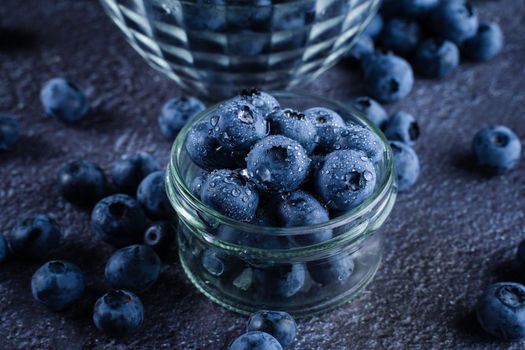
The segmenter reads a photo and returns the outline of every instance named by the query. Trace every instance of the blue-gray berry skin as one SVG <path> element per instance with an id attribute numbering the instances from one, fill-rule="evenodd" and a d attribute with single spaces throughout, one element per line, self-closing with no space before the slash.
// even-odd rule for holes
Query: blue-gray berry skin
<path id="1" fill-rule="evenodd" d="M 522 146 L 520 141 L 516 134 L 510 129 L 502 125 L 494 125 L 482 129 L 475 134 L 472 144 L 472 150 L 476 163 L 481 167 L 492 171 L 496 173 L 501 173 L 514 168 L 520 159 Z"/>
<path id="2" fill-rule="evenodd" d="M 260 91 L 254 87 L 250 89 L 243 89 L 235 99 L 243 101 L 253 106 L 264 116 L 268 115 L 270 113 L 274 110 L 280 108 L 280 105 L 276 98 L 269 94 L 265 92 Z"/>
<path id="3" fill-rule="evenodd" d="M 382 128 L 388 117 L 387 113 L 381 104 L 373 99 L 369 97 L 365 96 L 361 96 L 354 99 L 350 102 L 351 105 L 362 113 L 379 128 Z"/>
<path id="4" fill-rule="evenodd" d="M 168 220 L 173 218 L 175 214 L 166 193 L 165 182 L 165 171 L 156 171 L 145 177 L 140 184 L 137 190 L 137 200 L 142 205 L 146 212 L 152 219 L 161 220 Z"/>
<path id="5" fill-rule="evenodd" d="M 300 143 L 308 154 L 312 152 L 316 145 L 316 128 L 312 122 L 301 112 L 288 108 L 284 109 L 276 109 L 266 116 L 269 124 L 270 133 L 276 135 L 283 135 Z"/>
<path id="6" fill-rule="evenodd" d="M 432 17 L 431 21 L 433 31 L 439 36 L 455 43 L 459 45 L 466 40 L 472 38 L 476 33 L 478 29 L 478 19 L 477 12 L 471 4 L 465 0 L 442 0 L 439 4 L 432 12 Z"/>
<path id="7" fill-rule="evenodd" d="M 160 164 L 151 154 L 142 151 L 132 154 L 124 155 L 121 159 L 117 160 L 114 165 L 111 174 L 112 180 L 117 190 L 122 193 L 135 194 L 140 182 L 148 175 L 156 171 L 160 170 Z"/>
<path id="8" fill-rule="evenodd" d="M 83 91 L 70 82 L 62 78 L 54 78 L 47 81 L 44 85 L 40 93 L 40 98 L 46 114 L 63 122 L 70 123 L 78 122 L 80 120 L 85 116 L 89 109 L 88 101 Z"/>
<path id="9" fill-rule="evenodd" d="M 340 151 L 335 151 L 326 156 L 325 161 L 323 165 L 316 175 L 315 184 L 317 192 L 326 204 L 335 210 L 340 211 L 348 211 L 358 206 L 371 196 L 376 186 L 376 172 L 372 162 L 364 153 L 354 150 L 342 150 Z"/>
<path id="10" fill-rule="evenodd" d="M 376 53 L 363 60 L 363 68 L 365 84 L 369 94 L 376 99 L 382 102 L 388 103 L 397 101 L 405 97 L 411 92 L 414 82 L 414 77 L 412 68 L 408 62 L 402 58 L 390 53 Z"/>
<path id="11" fill-rule="evenodd" d="M 480 24 L 476 35 L 464 42 L 462 53 L 468 58 L 475 61 L 487 61 L 497 56 L 502 51 L 504 43 L 504 36 L 499 25 L 494 22 Z"/>
<path id="12" fill-rule="evenodd" d="M 84 280 L 83 275 L 79 268 L 68 262 L 59 260 L 55 260 L 46 263 L 37 270 L 33 275 L 31 281 L 31 287 L 33 298 L 52 310 L 59 311 L 71 305 L 81 297 L 84 291 Z"/>
<path id="13" fill-rule="evenodd" d="M 8 253 L 8 245 L 6 240 L 3 234 L 0 234 L 0 264 L 6 260 Z"/>
<path id="14" fill-rule="evenodd" d="M 409 56 L 414 51 L 422 37 L 421 29 L 417 21 L 401 18 L 392 18 L 387 21 L 380 36 L 381 44 L 386 48 L 402 56 Z"/>
<path id="15" fill-rule="evenodd" d="M 161 262 L 158 256 L 151 247 L 137 244 L 119 249 L 111 256 L 106 265 L 105 270 L 105 275 L 106 279 L 113 288 L 118 289 L 124 289 L 136 292 L 144 291 L 152 285 L 157 279 L 160 273 L 161 266 Z"/>
<path id="16" fill-rule="evenodd" d="M 355 61 L 359 61 L 368 55 L 373 54 L 375 47 L 374 42 L 371 36 L 361 33 L 356 39 L 349 51 L 345 55 L 345 57 L 349 58 Z"/>
<path id="17" fill-rule="evenodd" d="M 362 34 L 365 35 L 372 37 L 370 38 L 374 38 L 378 37 L 381 32 L 383 28 L 384 23 L 382 15 L 378 12 L 371 20 L 367 26 L 364 30 Z"/>
<path id="18" fill-rule="evenodd" d="M 345 123 L 341 116 L 336 112 L 324 107 L 315 107 L 303 111 L 307 118 L 313 123 L 317 130 L 316 141 L 317 143 L 316 152 L 326 153 L 326 149 L 331 147 L 335 133 L 338 127 L 344 127 Z"/>
<path id="19" fill-rule="evenodd" d="M 310 276 L 314 281 L 324 286 L 341 284 L 345 283 L 352 274 L 354 269 L 354 262 L 351 256 L 347 255 L 348 256 L 335 256 L 321 262 L 318 261 L 310 263 L 307 265 Z"/>
<path id="20" fill-rule="evenodd" d="M 136 295 L 130 292 L 122 290 L 116 290 L 108 293 L 99 298 L 95 304 L 93 314 L 93 320 L 97 328 L 110 336 L 122 336 L 134 332 L 142 325 L 144 317 L 144 309 L 141 301 Z"/>
<path id="21" fill-rule="evenodd" d="M 404 112 L 398 112 L 391 116 L 385 125 L 384 129 L 384 133 L 388 140 L 393 141 L 397 141 L 405 143 L 411 146 L 415 144 L 418 139 L 420 135 L 420 129 L 418 124 L 415 118 L 411 114 Z"/>
<path id="22" fill-rule="evenodd" d="M 253 331 L 244 334 L 237 338 L 230 346 L 227 350 L 281 350 L 283 349 L 279 342 L 275 338 L 269 334 L 263 332 L 257 331 Z"/>
<path id="23" fill-rule="evenodd" d="M 458 68 L 460 61 L 460 55 L 458 47 L 453 42 L 439 38 L 429 38 L 422 41 L 417 48 L 413 59 L 414 67 L 417 73 L 424 77 L 431 78 L 442 78 L 451 74 Z"/>
<path id="24" fill-rule="evenodd" d="M 302 190 L 298 190 L 287 195 L 285 199 L 280 202 L 277 209 L 277 215 L 280 222 L 284 227 L 290 227 L 307 226 L 325 223 L 329 221 L 329 214 L 326 208 L 312 195 Z M 290 241 L 297 246 L 305 246 L 322 243 L 332 238 L 332 230 L 327 229 L 314 233 L 310 233 L 303 235 L 298 235 L 290 237 Z"/>
<path id="25" fill-rule="evenodd" d="M 430 13 L 436 8 L 440 0 L 399 0 L 402 13 L 406 16 L 414 18 L 421 18 L 426 16 Z"/>
<path id="26" fill-rule="evenodd" d="M 20 135 L 20 126 L 18 120 L 12 117 L 6 115 L 0 114 L 0 151 L 8 150 L 12 148 L 18 139 Z"/>
<path id="27" fill-rule="evenodd" d="M 226 216 L 236 220 L 249 221 L 255 213 L 259 202 L 259 196 L 254 186 L 249 182 L 236 170 L 231 170 L 224 169 L 220 170 L 216 170 L 210 173 L 202 185 L 200 194 L 202 202 Z"/>
<path id="28" fill-rule="evenodd" d="M 174 243 L 176 236 L 176 229 L 174 225 L 169 221 L 160 221 L 152 224 L 145 230 L 143 239 L 143 243 L 148 246 L 152 248 L 159 254 L 167 253 L 170 249 Z"/>
<path id="29" fill-rule="evenodd" d="M 484 330 L 496 337 L 508 340 L 515 340 L 525 338 L 525 286 L 517 283 L 507 282 L 501 282 L 493 284 L 486 288 L 479 300 L 476 307 L 477 319 Z"/>
<path id="30" fill-rule="evenodd" d="M 45 257 L 54 250 L 59 247 L 61 235 L 60 228 L 55 220 L 45 215 L 41 214 L 25 219 L 15 226 L 8 237 L 9 244 L 14 254 L 22 257 L 34 259 L 40 259 Z"/>
<path id="31" fill-rule="evenodd" d="M 59 189 L 62 195 L 67 201 L 79 206 L 83 206 L 92 205 L 106 194 L 107 188 L 107 181 L 103 170 L 96 164 L 90 161 L 84 160 L 75 160 L 64 165 L 60 170 L 58 176 Z"/>
<path id="32" fill-rule="evenodd" d="M 97 237 L 103 241 L 117 247 L 121 247 L 137 243 L 142 241 L 142 235 L 147 223 L 147 218 L 140 204 L 131 196 L 124 194 L 116 194 L 104 198 L 98 202 L 92 212 L 91 218 L 92 226 Z"/>
<path id="33" fill-rule="evenodd" d="M 271 135 L 256 143 L 246 158 L 247 168 L 250 177 L 258 188 L 263 191 L 270 192 L 277 192 L 292 191 L 298 188 L 304 182 L 308 175 L 311 161 L 307 154 L 306 150 L 296 141 L 281 135 Z"/>
<path id="34" fill-rule="evenodd" d="M 201 257 L 201 263 L 205 271 L 211 275 L 224 281 L 228 280 L 232 280 L 238 276 L 243 271 L 245 264 L 239 258 L 224 251 L 211 247 L 203 250 Z"/>
<path id="35" fill-rule="evenodd" d="M 253 279 L 257 293 L 268 296 L 279 298 L 288 298 L 293 296 L 303 287 L 305 280 L 305 265 L 298 263 L 293 264 L 289 264 L 266 267 L 267 268 L 253 268 Z"/>
<path id="36" fill-rule="evenodd" d="M 378 135 L 368 128 L 360 125 L 348 122 L 346 127 L 338 128 L 330 147 L 326 151 L 330 152 L 338 150 L 355 150 L 360 151 L 374 163 L 378 162 L 382 159 L 384 152 L 384 147 L 382 142 Z"/>
<path id="37" fill-rule="evenodd" d="M 162 133 L 166 139 L 173 141 L 184 126 L 188 120 L 205 109 L 205 105 L 197 98 L 189 96 L 180 96 L 169 100 L 164 104 L 160 112 L 158 119 L 159 126 Z"/>
<path id="38" fill-rule="evenodd" d="M 420 163 L 417 155 L 413 149 L 405 143 L 394 141 L 390 143 L 393 153 L 398 182 L 398 189 L 400 193 L 407 190 L 415 184 L 420 173 Z"/>
<path id="39" fill-rule="evenodd" d="M 205 171 L 201 172 L 195 176 L 190 184 L 190 190 L 193 195 L 199 199 L 200 199 L 200 193 L 202 185 L 206 179 L 209 173 Z"/>
<path id="40" fill-rule="evenodd" d="M 520 267 L 525 267 L 525 240 L 524 240 L 520 242 L 520 243 L 517 250 L 517 257 L 518 263 L 522 266 Z"/>
<path id="41" fill-rule="evenodd" d="M 281 345 L 283 349 L 287 348 L 292 343 L 296 336 L 297 332 L 297 326 L 295 321 L 292 316 L 285 312 L 279 311 L 259 310 L 251 315 L 248 321 L 246 331 L 251 332 L 258 331 L 267 333 L 274 337 Z"/>

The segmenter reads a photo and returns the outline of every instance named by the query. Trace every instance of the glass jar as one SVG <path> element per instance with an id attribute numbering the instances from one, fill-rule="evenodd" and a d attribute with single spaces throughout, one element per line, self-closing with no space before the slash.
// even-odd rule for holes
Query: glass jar
<path id="1" fill-rule="evenodd" d="M 382 133 L 360 113 L 350 107 L 314 95 L 289 92 L 271 93 L 277 98 L 282 106 L 303 110 L 313 107 L 324 107 L 334 110 L 345 119 L 369 128 L 379 135 L 384 149 L 383 157 L 377 164 L 377 184 L 372 196 L 359 206 L 324 223 L 312 226 L 287 228 L 277 227 L 263 227 L 231 219 L 204 205 L 189 189 L 192 179 L 200 173 L 201 169 L 191 161 L 184 146 L 186 136 L 191 127 L 201 119 L 216 110 L 217 105 L 206 110 L 190 121 L 180 133 L 173 146 L 166 181 L 168 196 L 179 217 L 178 243 L 180 260 L 187 275 L 195 286 L 211 300 L 229 309 L 246 314 L 259 309 L 284 310 L 296 316 L 305 316 L 330 310 L 348 301 L 360 292 L 372 279 L 380 264 L 382 253 L 382 236 L 379 230 L 391 211 L 396 198 L 397 186 L 392 153 Z M 332 230 L 333 238 L 318 244 L 306 245 L 309 236 Z M 282 240 L 305 243 L 284 246 Z"/>

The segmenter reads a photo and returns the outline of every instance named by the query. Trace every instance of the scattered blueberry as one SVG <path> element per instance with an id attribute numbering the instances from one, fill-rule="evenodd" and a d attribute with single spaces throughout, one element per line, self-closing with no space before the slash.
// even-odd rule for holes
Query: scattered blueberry
<path id="1" fill-rule="evenodd" d="M 459 48 L 453 42 L 438 38 L 429 38 L 420 43 L 416 51 L 414 58 L 414 67 L 417 73 L 425 77 L 432 78 L 441 78 L 449 75 L 459 66 L 460 60 Z"/>
<path id="2" fill-rule="evenodd" d="M 269 334 L 262 332 L 256 331 L 252 331 L 244 334 L 239 337 L 230 345 L 229 350 L 281 350 L 283 349 L 279 342 L 275 338 Z"/>
<path id="3" fill-rule="evenodd" d="M 414 81 L 413 71 L 409 63 L 402 58 L 389 53 L 376 53 L 368 57 L 363 62 L 365 85 L 369 93 L 375 98 L 383 102 L 395 102 L 407 96 L 412 89 Z"/>
<path id="4" fill-rule="evenodd" d="M 139 152 L 134 154 L 125 155 L 120 159 L 115 162 L 111 175 L 114 184 L 118 191 L 122 193 L 135 194 L 140 183 L 146 176 L 156 171 L 160 170 L 160 166 L 157 160 L 153 156 L 146 152 Z"/>
<path id="5" fill-rule="evenodd" d="M 330 258 L 321 262 L 318 261 L 310 263 L 307 266 L 310 276 L 314 281 L 324 286 L 334 284 L 344 284 L 352 274 L 354 269 L 354 264 L 352 256 L 348 255 L 343 257 L 339 256 Z"/>
<path id="6" fill-rule="evenodd" d="M 200 199 L 200 193 L 202 185 L 206 179 L 209 173 L 205 172 L 201 172 L 201 173 L 196 176 L 195 176 L 190 185 L 190 190 L 193 195 Z"/>
<path id="7" fill-rule="evenodd" d="M 342 150 L 340 151 L 335 151 L 326 156 L 325 161 L 321 169 L 316 173 L 315 183 L 317 192 L 327 204 L 329 206 L 338 211 L 347 211 L 356 207 L 366 200 L 374 191 L 376 183 L 376 174 L 375 169 L 371 161 L 362 152 L 354 150 Z"/>
<path id="8" fill-rule="evenodd" d="M 355 61 L 359 61 L 368 55 L 373 53 L 375 48 L 373 39 L 369 36 L 364 34 L 360 34 L 355 40 L 350 50 L 346 53 L 345 57 L 353 59 Z"/>
<path id="9" fill-rule="evenodd" d="M 128 195 L 122 194 L 116 194 L 106 197 L 97 203 L 92 213 L 91 218 L 93 228 L 97 237 L 102 240 L 115 246 L 120 247 L 136 243 L 142 240 L 143 231 L 146 226 L 147 220 L 143 210 L 139 203 L 135 199 Z"/>
<path id="10" fill-rule="evenodd" d="M 0 151 L 7 150 L 11 149 L 18 139 L 20 134 L 20 128 L 18 120 L 12 117 L 5 115 L 0 114 Z"/>
<path id="11" fill-rule="evenodd" d="M 466 40 L 472 38 L 476 33 L 478 29 L 478 20 L 477 13 L 471 4 L 465 0 L 442 0 L 432 12 L 432 23 L 433 31 L 441 37 L 457 44 L 460 44 Z"/>
<path id="12" fill-rule="evenodd" d="M 329 221 L 329 213 L 315 197 L 304 191 L 300 190 L 291 193 L 280 203 L 277 209 L 277 214 L 280 222 L 286 227 L 307 226 L 321 224 Z M 332 232 L 329 228 L 316 233 L 310 233 L 303 235 L 297 235 L 290 238 L 297 246 L 304 246 L 316 244 L 326 241 L 332 238 Z"/>
<path id="13" fill-rule="evenodd" d="M 84 291 L 84 280 L 83 275 L 79 268 L 72 264 L 66 261 L 55 260 L 46 263 L 42 266 L 32 275 L 31 286 L 33 298 L 43 304 L 47 307 L 55 311 L 62 310 L 76 301 L 81 297 Z"/>
<path id="14" fill-rule="evenodd" d="M 402 13 L 407 16 L 415 18 L 420 18 L 424 17 L 433 11 L 438 5 L 440 0 L 401 0 L 400 3 Z"/>
<path id="15" fill-rule="evenodd" d="M 311 153 L 316 145 L 315 138 L 316 140 L 316 128 L 309 118 L 308 120 L 304 114 L 295 110 L 286 108 L 287 109 L 277 109 L 268 115 L 267 116 L 271 134 L 282 135 L 294 140 L 300 143 L 307 153 Z"/>
<path id="16" fill-rule="evenodd" d="M 201 101 L 194 97 L 186 96 L 180 96 L 169 100 L 164 104 L 160 112 L 158 119 L 159 126 L 163 135 L 164 135 L 167 140 L 173 141 L 179 132 L 184 126 L 188 120 L 205 109 L 205 105 Z"/>
<path id="17" fill-rule="evenodd" d="M 519 244 L 517 252 L 517 257 L 518 261 L 522 267 L 525 267 L 525 240 L 524 240 Z"/>
<path id="18" fill-rule="evenodd" d="M 304 148 L 296 141 L 281 135 L 271 135 L 256 143 L 246 158 L 248 172 L 258 188 L 264 191 L 276 192 L 291 191 L 297 189 L 304 181 L 307 178 L 311 161 L 308 157 Z"/>
<path id="19" fill-rule="evenodd" d="M 358 97 L 352 100 L 351 103 L 352 106 L 361 112 L 371 121 L 378 127 L 381 128 L 387 120 L 388 116 L 383 106 L 376 101 L 369 97 L 364 96 L 362 97 Z"/>
<path id="20" fill-rule="evenodd" d="M 249 221 L 255 213 L 259 202 L 259 195 L 255 188 L 237 171 L 224 169 L 214 171 L 209 174 L 201 187 L 201 198 L 202 202 L 223 214 L 233 219 L 238 220 Z"/>
<path id="21" fill-rule="evenodd" d="M 7 258 L 8 250 L 8 245 L 6 240 L 3 234 L 0 234 L 0 264 Z"/>
<path id="22" fill-rule="evenodd" d="M 378 12 L 371 20 L 367 26 L 362 33 L 362 35 L 366 35 L 372 37 L 370 38 L 374 38 L 378 37 L 381 32 L 383 28 L 384 21 L 382 15 Z"/>
<path id="23" fill-rule="evenodd" d="M 281 345 L 283 349 L 289 346 L 293 341 L 297 333 L 297 326 L 295 321 L 288 313 L 280 311 L 275 311 L 261 310 L 252 314 L 247 325 L 247 332 L 251 332 L 258 331 L 267 333 L 274 337 Z"/>
<path id="24" fill-rule="evenodd" d="M 339 127 L 344 127 L 345 123 L 339 114 L 327 108 L 319 107 L 316 107 L 305 110 L 304 113 L 309 120 L 313 123 L 317 130 L 317 143 L 318 145 L 316 151 L 325 152 L 327 148 L 331 147 L 334 137 L 334 135 Z"/>
<path id="25" fill-rule="evenodd" d="M 279 103 L 274 97 L 267 93 L 260 91 L 255 88 L 250 89 L 243 89 L 239 94 L 238 99 L 242 100 L 258 109 L 263 116 L 265 116 L 270 113 L 274 110 L 280 107 Z"/>
<path id="26" fill-rule="evenodd" d="M 157 279 L 160 273 L 161 265 L 159 257 L 151 247 L 144 245 L 132 245 L 118 250 L 111 256 L 106 265 L 105 270 L 105 276 L 110 285 L 114 288 L 119 289 L 124 289 L 139 292 L 144 290 L 151 286 Z"/>
<path id="27" fill-rule="evenodd" d="M 147 213 L 151 218 L 168 220 L 173 218 L 175 214 L 166 193 L 165 184 L 165 171 L 156 171 L 145 177 L 140 184 L 137 191 L 137 200 L 144 208 Z"/>
<path id="28" fill-rule="evenodd" d="M 399 141 L 407 144 L 411 146 L 415 144 L 420 135 L 420 131 L 419 126 L 413 115 L 405 112 L 397 112 L 389 118 L 384 128 L 384 133 L 388 140 L 395 141 Z"/>
<path id="29" fill-rule="evenodd" d="M 207 248 L 202 252 L 201 259 L 201 263 L 204 269 L 210 274 L 215 277 L 219 277 L 224 280 L 231 280 L 238 276 L 244 268 L 244 265 L 241 260 L 226 252 L 215 248 Z"/>
<path id="30" fill-rule="evenodd" d="M 122 290 L 116 290 L 108 293 L 99 298 L 94 306 L 93 319 L 97 328 L 102 331 L 111 336 L 121 336 L 132 332 L 138 329 L 142 324 L 144 317 L 144 311 L 142 303 L 137 296 L 130 292 Z"/>
<path id="31" fill-rule="evenodd" d="M 390 143 L 393 153 L 398 182 L 398 189 L 400 193 L 407 190 L 416 182 L 420 172 L 420 166 L 418 156 L 411 147 L 401 142 L 394 141 Z"/>
<path id="32" fill-rule="evenodd" d="M 15 226 L 8 237 L 9 244 L 14 254 L 28 258 L 38 259 L 46 257 L 48 254 L 59 246 L 61 236 L 60 229 L 55 220 L 45 215 L 37 215 L 30 218 L 25 219 Z"/>
<path id="33" fill-rule="evenodd" d="M 484 128 L 477 132 L 473 139 L 472 150 L 475 159 L 478 165 L 498 173 L 507 171 L 515 167 L 521 156 L 521 142 L 513 131 L 506 127 L 501 125 L 497 125 Z"/>
<path id="34" fill-rule="evenodd" d="M 520 339 L 525 337 L 525 286 L 517 283 L 507 282 L 501 282 L 490 285 L 483 293 L 478 302 L 476 309 L 478 321 L 484 330 L 494 336 L 508 340 L 513 340 Z"/>
<path id="35" fill-rule="evenodd" d="M 103 197 L 106 192 L 107 186 L 106 176 L 101 168 L 96 164 L 90 161 L 84 160 L 75 160 L 64 165 L 60 170 L 58 176 L 59 188 L 62 195 L 68 202 L 81 206 L 91 205 Z"/>
<path id="36" fill-rule="evenodd" d="M 62 78 L 54 78 L 47 81 L 44 85 L 40 93 L 40 98 L 46 114 L 63 122 L 72 123 L 79 121 L 85 116 L 89 108 L 87 99 L 83 91 L 80 90 L 70 82 Z"/>
<path id="37" fill-rule="evenodd" d="M 409 56 L 416 48 L 422 36 L 421 30 L 417 21 L 401 18 L 392 18 L 387 21 L 380 36 L 381 43 L 385 48 L 389 49 L 402 56 Z"/>
<path id="38" fill-rule="evenodd" d="M 463 43 L 463 52 L 465 56 L 475 61 L 486 61 L 491 59 L 498 55 L 502 50 L 504 42 L 504 37 L 500 27 L 497 23 L 492 22 L 481 24 L 478 29 L 477 34 Z"/>
<path id="39" fill-rule="evenodd" d="M 167 221 L 161 221 L 153 224 L 149 226 L 146 230 L 144 234 L 144 244 L 151 247 L 158 253 L 163 253 L 169 250 L 175 239 L 176 234 L 176 230 L 174 226 L 171 222 Z"/>
<path id="40" fill-rule="evenodd" d="M 296 263 L 294 264 L 287 264 L 271 266 L 263 268 L 253 268 L 253 277 L 257 292 L 270 296 L 280 298 L 288 298 L 294 295 L 303 287 L 305 280 L 305 268 L 303 264 Z"/>

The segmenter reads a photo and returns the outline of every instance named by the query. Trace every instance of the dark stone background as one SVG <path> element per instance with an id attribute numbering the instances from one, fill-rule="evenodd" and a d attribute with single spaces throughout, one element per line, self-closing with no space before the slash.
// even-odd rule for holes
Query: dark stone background
<path id="1" fill-rule="evenodd" d="M 56 171 L 65 161 L 83 157 L 98 162 L 107 170 L 124 153 L 145 149 L 166 162 L 170 144 L 161 139 L 155 117 L 164 101 L 180 92 L 175 84 L 151 69 L 125 42 L 122 35 L 104 14 L 99 3 L 93 0 L 0 0 L 0 81 L 0 111 L 20 117 L 24 135 L 13 152 L 0 154 L 0 232 L 8 232 L 20 218 L 37 213 L 48 213 L 57 219 L 63 228 L 65 243 L 55 257 L 71 260 L 84 270 L 88 286 L 88 295 L 79 306 L 63 313 L 50 312 L 32 300 L 30 289 L 30 276 L 42 262 L 9 261 L 0 268 L 0 349 L 27 348 L 44 349 L 222 349 L 242 332 L 246 320 L 207 301 L 185 278 L 175 256 L 166 268 L 159 283 L 142 297 L 147 311 L 143 331 L 126 339 L 112 340 L 97 332 L 90 319 L 93 302 L 107 287 L 103 281 L 103 266 L 112 249 L 93 238 L 89 225 L 89 213 L 72 207 L 59 197 L 56 185 Z M 401 196 L 386 226 L 386 257 L 376 279 L 358 299 L 334 312 L 300 321 L 299 335 L 293 349 L 490 349 L 523 348 L 523 343 L 502 343 L 481 332 L 471 311 L 483 287 L 494 281 L 511 279 L 524 280 L 513 266 L 516 245 L 525 235 L 525 160 L 511 173 L 498 177 L 487 177 L 473 169 L 468 155 L 473 134 L 483 125 L 500 122 L 512 128 L 525 139 L 525 72 L 525 2 L 513 0 L 475 1 L 483 18 L 497 20 L 502 26 L 507 39 L 504 53 L 494 61 L 480 65 L 464 64 L 454 76 L 443 81 L 418 81 L 410 97 L 388 108 L 390 112 L 402 109 L 415 114 L 420 122 L 423 134 L 416 148 L 423 164 L 420 180 L 411 192 Z M 64 75 L 87 91 L 93 111 L 80 125 L 68 126 L 44 117 L 38 98 L 40 88 L 45 79 Z M 306 88 L 311 91 L 343 100 L 362 93 L 359 75 L 347 65 L 341 64 Z"/>

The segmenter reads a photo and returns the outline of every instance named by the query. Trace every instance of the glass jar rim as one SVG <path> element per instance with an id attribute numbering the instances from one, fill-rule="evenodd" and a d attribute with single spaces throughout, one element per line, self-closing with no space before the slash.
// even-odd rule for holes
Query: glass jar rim
<path id="1" fill-rule="evenodd" d="M 358 206 L 326 222 L 319 224 L 304 226 L 287 227 L 261 226 L 246 222 L 233 219 L 206 205 L 193 194 L 184 180 L 178 165 L 178 160 L 184 148 L 185 140 L 190 128 L 212 110 L 216 109 L 223 101 L 209 107 L 192 118 L 179 133 L 171 149 L 169 167 L 167 173 L 166 186 L 177 186 L 183 200 L 191 205 L 192 209 L 211 217 L 221 224 L 229 226 L 245 232 L 256 232 L 257 234 L 273 236 L 277 235 L 282 236 L 307 235 L 317 233 L 321 230 L 327 230 L 336 228 L 349 223 L 363 216 L 390 194 L 391 187 L 395 185 L 395 179 L 396 175 L 394 165 L 393 153 L 385 136 L 374 123 L 367 119 L 365 115 L 354 107 L 329 98 L 306 92 L 294 90 L 295 91 L 267 91 L 271 95 L 276 97 L 317 100 L 326 105 L 332 105 L 346 111 L 374 132 L 385 145 L 385 176 L 382 176 L 383 181 L 376 186 L 371 196 Z"/>

